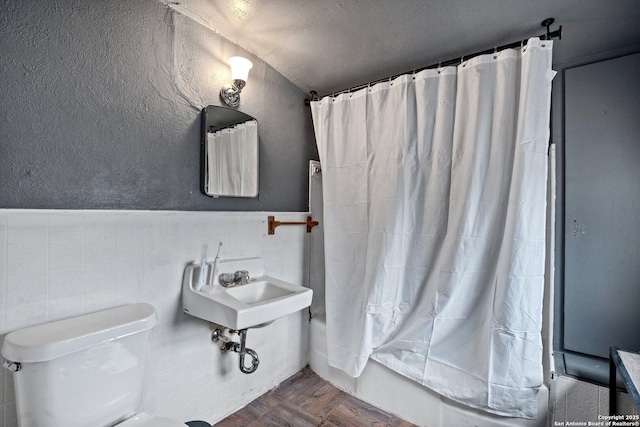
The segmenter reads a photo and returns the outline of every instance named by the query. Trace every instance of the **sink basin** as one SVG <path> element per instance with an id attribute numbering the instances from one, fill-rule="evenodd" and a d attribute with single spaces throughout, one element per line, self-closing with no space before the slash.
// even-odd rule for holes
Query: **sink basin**
<path id="1" fill-rule="evenodd" d="M 226 288 L 216 283 L 203 286 L 201 290 L 196 290 L 195 284 L 199 283 L 200 264 L 191 264 L 186 267 L 183 282 L 183 292 L 182 296 L 184 312 L 196 317 L 236 330 L 263 326 L 277 319 L 296 312 L 310 306 L 312 298 L 312 290 L 299 285 L 274 278 L 264 274 L 263 268 L 253 268 L 260 276 L 254 277 L 249 266 L 260 263 L 252 259 L 233 260 L 235 264 L 226 260 L 220 262 L 217 271 L 232 271 L 236 269 L 249 269 L 251 278 L 248 284 Z M 219 267 L 228 269 L 223 270 Z"/>
<path id="2" fill-rule="evenodd" d="M 295 294 L 295 291 L 281 287 L 275 284 L 272 278 L 264 278 L 265 280 L 251 282 L 247 285 L 240 286 L 232 288 L 228 288 L 226 292 L 241 302 L 247 305 L 252 305 L 264 303 L 268 301 L 286 296 Z"/>

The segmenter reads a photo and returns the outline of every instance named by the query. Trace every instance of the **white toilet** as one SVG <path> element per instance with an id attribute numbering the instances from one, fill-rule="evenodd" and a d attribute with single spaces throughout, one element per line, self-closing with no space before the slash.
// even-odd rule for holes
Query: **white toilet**
<path id="1" fill-rule="evenodd" d="M 146 355 L 151 330 L 158 321 L 154 306 L 144 303 L 138 303 L 16 331 L 7 335 L 1 352 L 7 361 L 4 366 L 13 371 L 19 427 L 186 427 L 185 423 L 165 418 L 154 417 L 144 413 L 138 413 L 142 400 Z"/>

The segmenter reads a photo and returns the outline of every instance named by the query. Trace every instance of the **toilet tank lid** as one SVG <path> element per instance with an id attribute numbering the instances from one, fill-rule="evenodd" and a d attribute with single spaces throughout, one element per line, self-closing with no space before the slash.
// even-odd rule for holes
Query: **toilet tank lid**
<path id="1" fill-rule="evenodd" d="M 21 363 L 44 362 L 95 346 L 105 342 L 148 330 L 154 327 L 157 322 L 157 316 L 154 308 L 151 304 L 143 303 L 136 303 L 37 326 L 25 328 L 8 334 L 5 338 L 1 354 L 8 360 Z"/>

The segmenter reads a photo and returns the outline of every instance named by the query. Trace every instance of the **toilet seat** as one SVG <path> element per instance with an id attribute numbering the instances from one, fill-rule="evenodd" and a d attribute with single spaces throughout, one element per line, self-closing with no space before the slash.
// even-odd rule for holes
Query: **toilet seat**
<path id="1" fill-rule="evenodd" d="M 188 425 L 179 421 L 166 418 L 152 416 L 145 413 L 139 413 L 121 423 L 115 425 L 114 427 L 184 427 Z"/>

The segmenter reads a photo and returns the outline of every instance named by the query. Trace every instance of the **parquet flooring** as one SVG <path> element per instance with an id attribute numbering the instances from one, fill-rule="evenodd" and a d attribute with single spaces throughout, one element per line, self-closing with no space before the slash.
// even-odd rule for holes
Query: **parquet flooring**
<path id="1" fill-rule="evenodd" d="M 410 427 L 414 425 L 398 418 L 341 391 L 319 377 L 308 366 L 301 371 L 285 381 L 278 387 L 266 393 L 243 408 L 216 424 L 215 427 L 359 427 Z"/>

